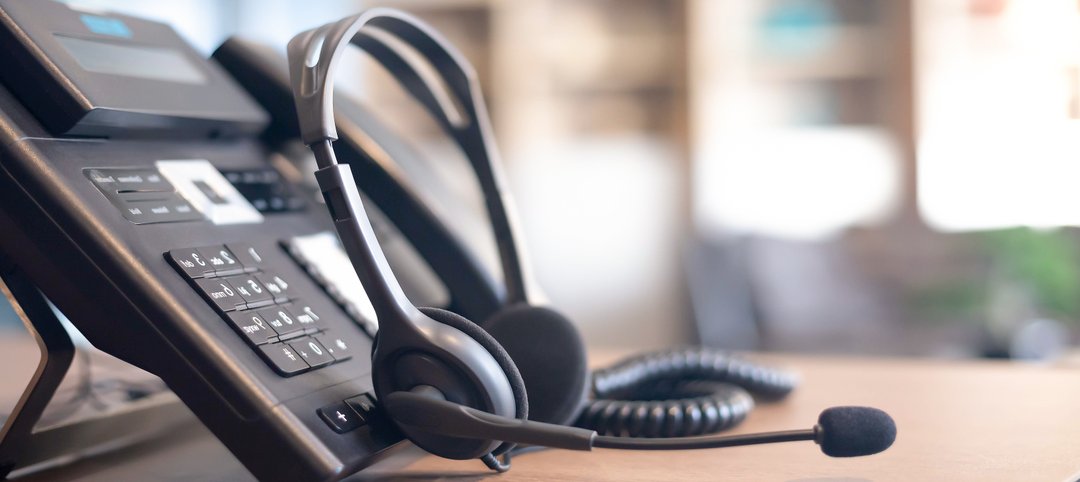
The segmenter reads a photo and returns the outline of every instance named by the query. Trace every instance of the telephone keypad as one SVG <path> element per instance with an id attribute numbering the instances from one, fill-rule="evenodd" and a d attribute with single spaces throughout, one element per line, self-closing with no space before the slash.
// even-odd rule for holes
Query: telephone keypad
<path id="1" fill-rule="evenodd" d="M 170 260 L 174 266 L 190 279 L 201 278 L 214 275 L 214 269 L 199 251 L 196 247 L 183 249 L 173 250 L 168 253 Z"/>
<path id="2" fill-rule="evenodd" d="M 336 361 L 319 342 L 313 338 L 307 337 L 288 343 L 312 369 L 330 364 Z"/>
<path id="3" fill-rule="evenodd" d="M 264 285 L 267 290 L 273 297 L 276 303 L 284 303 L 288 301 L 289 297 L 288 291 L 289 283 L 279 275 L 270 273 L 259 273 L 254 276 Z"/>
<path id="4" fill-rule="evenodd" d="M 172 250 L 164 254 L 166 259 L 198 289 L 202 295 L 222 316 L 266 361 L 280 375 L 289 376 L 350 359 L 352 355 L 349 344 L 342 338 L 327 331 L 324 316 L 329 316 L 320 305 L 294 298 L 290 281 L 270 268 L 263 257 L 254 247 L 244 242 L 231 244 Z"/>
<path id="5" fill-rule="evenodd" d="M 304 328 L 296 320 L 293 314 L 284 306 L 266 309 L 258 311 L 270 325 L 278 334 L 279 338 L 284 340 L 297 337 L 302 335 Z"/>
<path id="6" fill-rule="evenodd" d="M 293 306 L 294 313 L 298 322 L 309 332 L 315 332 L 322 331 L 320 320 L 323 319 L 308 305 L 302 305 L 298 304 Z"/>
<path id="7" fill-rule="evenodd" d="M 273 304 L 275 300 L 264 285 L 251 276 L 242 276 L 234 278 L 230 278 L 229 281 L 244 300 L 246 309 L 257 308 Z"/>
<path id="8" fill-rule="evenodd" d="M 246 336 L 249 341 L 255 345 L 260 345 L 276 341 L 278 341 L 278 334 L 259 313 L 252 311 L 236 311 L 227 314 L 230 321 L 239 332 Z"/>
<path id="9" fill-rule="evenodd" d="M 221 312 L 228 312 L 244 306 L 244 301 L 228 280 L 221 278 L 194 279 L 195 284 L 199 287 L 204 297 Z"/>
<path id="10" fill-rule="evenodd" d="M 229 249 L 222 245 L 219 246 L 198 248 L 198 252 L 202 255 L 202 257 L 213 269 L 213 276 L 218 277 L 229 276 L 245 272 L 242 264 L 238 262 L 236 257 Z"/>
<path id="11" fill-rule="evenodd" d="M 343 361 L 352 358 L 352 346 L 342 338 L 327 332 L 325 332 L 314 336 L 322 346 L 326 348 L 327 352 L 337 361 Z"/>
<path id="12" fill-rule="evenodd" d="M 294 375 L 310 369 L 309 366 L 294 350 L 290 345 L 281 343 L 275 343 L 259 346 L 258 348 L 263 355 L 278 373 L 284 376 Z"/>
<path id="13" fill-rule="evenodd" d="M 258 271 L 263 263 L 262 255 L 252 245 L 245 243 L 229 243 L 224 246 L 235 255 L 237 260 L 243 265 L 244 271 L 250 273 Z"/>

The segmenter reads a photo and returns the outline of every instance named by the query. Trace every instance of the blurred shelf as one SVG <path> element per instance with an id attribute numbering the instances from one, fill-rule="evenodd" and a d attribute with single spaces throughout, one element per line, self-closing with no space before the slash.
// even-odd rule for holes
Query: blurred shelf
<path id="1" fill-rule="evenodd" d="M 776 80 L 836 79 L 879 77 L 883 76 L 881 63 L 879 59 L 881 35 L 879 31 L 880 27 L 872 26 L 829 27 L 824 35 L 828 37 L 829 46 L 816 53 L 803 57 L 768 55 L 760 57 L 750 64 L 748 71 L 755 79 Z"/>

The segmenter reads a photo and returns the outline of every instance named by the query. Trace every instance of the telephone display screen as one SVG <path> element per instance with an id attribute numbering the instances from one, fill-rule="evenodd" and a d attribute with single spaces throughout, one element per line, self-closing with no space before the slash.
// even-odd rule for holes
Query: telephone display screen
<path id="1" fill-rule="evenodd" d="M 202 71 L 179 51 L 163 48 L 127 45 L 56 35 L 58 41 L 85 71 L 191 84 L 203 84 L 207 81 Z"/>

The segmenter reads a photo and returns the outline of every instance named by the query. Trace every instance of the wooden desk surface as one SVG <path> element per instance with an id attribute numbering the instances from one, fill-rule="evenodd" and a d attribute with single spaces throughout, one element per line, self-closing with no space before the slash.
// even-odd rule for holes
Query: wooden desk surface
<path id="1" fill-rule="evenodd" d="M 812 427 L 822 409 L 838 405 L 863 405 L 879 407 L 893 415 L 898 427 L 897 440 L 888 451 L 869 457 L 845 459 L 827 458 L 813 443 L 792 443 L 696 451 L 662 452 L 630 452 L 599 449 L 591 453 L 550 450 L 515 457 L 512 470 L 498 480 L 573 480 L 577 479 L 630 481 L 687 480 L 821 481 L 911 481 L 915 480 L 980 481 L 1053 481 L 1076 480 L 1080 472 L 1080 370 L 1003 362 L 959 362 L 770 356 L 755 358 L 796 369 L 804 380 L 790 398 L 778 404 L 760 406 L 731 434 Z M 448 475 L 473 470 L 477 462 L 453 462 L 429 456 L 409 467 L 409 471 Z"/>
<path id="2" fill-rule="evenodd" d="M 684 480 L 825 481 L 921 481 L 1076 480 L 1080 470 L 1080 372 L 1074 369 L 998 362 L 962 362 L 765 356 L 755 358 L 795 369 L 803 376 L 802 385 L 790 398 L 778 404 L 760 406 L 734 433 L 811 427 L 821 409 L 837 405 L 868 405 L 885 409 L 897 420 L 898 439 L 890 450 L 874 456 L 852 459 L 826 458 L 811 442 L 683 452 L 632 452 L 597 450 L 591 453 L 550 450 L 515 457 L 510 473 L 494 476 L 477 461 L 450 461 L 427 456 L 403 468 L 392 459 L 349 480 L 407 479 L 412 480 L 607 480 L 630 481 Z M 132 450 L 82 462 L 29 477 L 33 480 L 235 480 L 250 477 L 217 441 L 201 428 L 193 435 L 143 445 Z"/>

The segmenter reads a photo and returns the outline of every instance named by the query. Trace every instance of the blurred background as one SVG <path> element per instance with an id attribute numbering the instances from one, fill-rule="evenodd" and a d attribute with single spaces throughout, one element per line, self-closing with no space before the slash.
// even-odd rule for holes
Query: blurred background
<path id="1" fill-rule="evenodd" d="M 479 71 L 537 279 L 552 303 L 578 323 L 590 345 L 649 348 L 698 343 L 721 348 L 917 356 L 1053 359 L 1070 354 L 1080 324 L 1080 190 L 1073 187 L 1080 174 L 1080 8 L 1074 0 L 412 0 L 400 1 L 174 0 L 169 2 L 78 0 L 75 7 L 119 11 L 170 22 L 207 56 L 229 35 L 242 35 L 280 48 L 298 31 L 380 4 L 401 7 L 431 22 L 462 50 Z M 357 54 L 337 85 L 374 108 L 433 162 L 416 176 L 437 176 L 445 189 L 430 193 L 433 203 L 494 269 L 498 263 L 479 216 L 479 195 L 458 151 L 388 77 Z"/>

